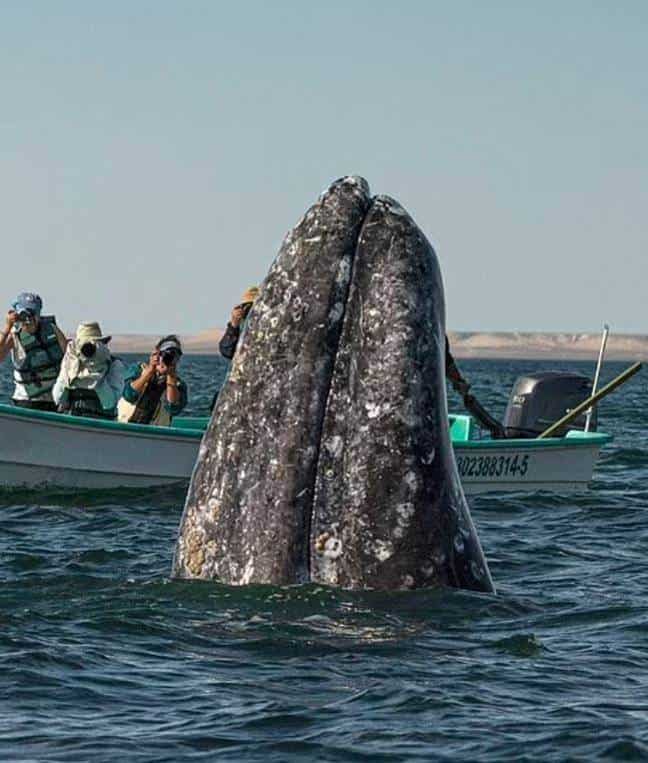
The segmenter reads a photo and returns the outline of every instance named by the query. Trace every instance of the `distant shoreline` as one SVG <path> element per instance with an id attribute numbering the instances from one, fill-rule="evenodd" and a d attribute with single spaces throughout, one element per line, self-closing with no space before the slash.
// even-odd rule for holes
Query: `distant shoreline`
<path id="1" fill-rule="evenodd" d="M 513 359 L 596 360 L 600 344 L 600 334 L 589 333 L 511 332 L 448 332 L 453 355 L 459 359 Z M 613 360 L 648 360 L 648 335 L 630 334 L 611 334 L 607 345 L 606 358 Z M 221 329 L 210 329 L 200 333 L 182 337 L 185 353 L 193 355 L 218 355 L 218 343 L 223 333 Z M 155 335 L 114 335 L 110 347 L 116 352 L 148 354 L 159 337 Z"/>

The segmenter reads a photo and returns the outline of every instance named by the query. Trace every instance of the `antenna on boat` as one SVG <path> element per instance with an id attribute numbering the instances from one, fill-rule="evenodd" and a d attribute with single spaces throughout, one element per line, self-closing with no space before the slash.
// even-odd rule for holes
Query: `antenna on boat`
<path id="1" fill-rule="evenodd" d="M 592 390 L 592 397 L 596 394 L 605 351 L 610 329 L 608 324 L 604 324 L 604 328 L 598 358 L 593 385 Z M 593 406 L 588 409 L 586 416 L 586 420 L 584 428 L 584 432 L 589 432 L 590 428 L 593 411 Z"/>

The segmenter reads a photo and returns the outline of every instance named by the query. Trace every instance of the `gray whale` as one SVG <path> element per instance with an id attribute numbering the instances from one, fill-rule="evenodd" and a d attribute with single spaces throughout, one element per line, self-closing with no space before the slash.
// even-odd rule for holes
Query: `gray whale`
<path id="1" fill-rule="evenodd" d="M 267 583 L 282 585 L 310 581 L 352 588 L 395 589 L 448 586 L 491 592 L 494 588 L 460 483 L 449 437 L 445 385 L 445 311 L 442 280 L 436 253 L 406 211 L 390 197 L 371 198 L 363 178 L 347 177 L 334 183 L 287 236 L 263 285 L 206 432 L 194 470 L 179 531 L 173 567 L 174 577 L 218 580 L 230 584 Z"/>

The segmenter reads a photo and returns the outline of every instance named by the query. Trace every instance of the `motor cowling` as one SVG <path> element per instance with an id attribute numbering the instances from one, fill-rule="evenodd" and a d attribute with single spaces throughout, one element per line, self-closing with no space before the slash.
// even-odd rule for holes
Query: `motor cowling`
<path id="1" fill-rule="evenodd" d="M 554 371 L 549 371 L 519 377 L 513 386 L 505 414 L 503 424 L 507 438 L 535 438 L 592 394 L 592 381 L 587 377 L 579 374 Z M 586 413 L 556 432 L 555 436 L 563 436 L 570 429 L 585 429 Z M 595 431 L 597 427 L 597 414 L 595 406 L 591 419 L 590 431 Z"/>

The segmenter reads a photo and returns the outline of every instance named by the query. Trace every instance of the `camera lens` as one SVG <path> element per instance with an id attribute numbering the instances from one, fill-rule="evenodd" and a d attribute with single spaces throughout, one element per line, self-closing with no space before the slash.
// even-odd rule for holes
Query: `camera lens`
<path id="1" fill-rule="evenodd" d="M 161 357 L 165 364 L 168 366 L 173 364 L 176 358 L 176 353 L 172 351 L 166 351 L 161 354 Z"/>
<path id="2" fill-rule="evenodd" d="M 81 346 L 80 350 L 83 356 L 87 358 L 90 358 L 94 356 L 96 352 L 96 347 L 94 343 L 88 342 Z"/>

